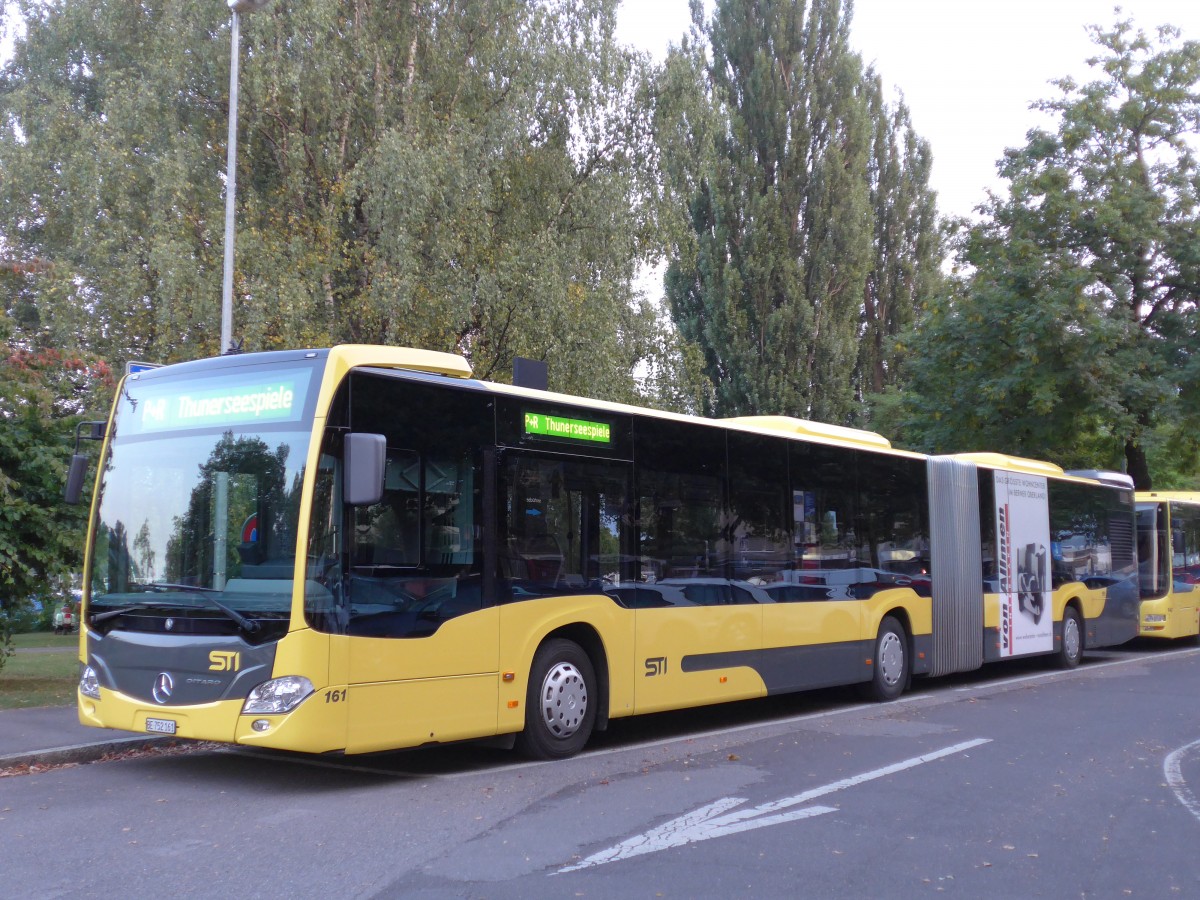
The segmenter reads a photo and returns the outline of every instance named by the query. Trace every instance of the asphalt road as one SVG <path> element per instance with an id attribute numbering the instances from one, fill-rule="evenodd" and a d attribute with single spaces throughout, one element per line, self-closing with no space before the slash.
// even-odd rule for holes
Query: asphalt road
<path id="1" fill-rule="evenodd" d="M 1028 663 L 993 666 L 969 676 L 927 682 L 892 705 L 860 704 L 845 690 L 618 722 L 579 758 L 559 763 L 522 763 L 501 750 L 468 746 L 345 759 L 245 753 L 205 745 L 169 756 L 144 756 L 0 780 L 0 872 L 5 896 L 70 897 L 577 897 L 1200 897 L 1200 648 L 1143 646 L 1088 655 L 1082 668 L 1066 674 Z"/>

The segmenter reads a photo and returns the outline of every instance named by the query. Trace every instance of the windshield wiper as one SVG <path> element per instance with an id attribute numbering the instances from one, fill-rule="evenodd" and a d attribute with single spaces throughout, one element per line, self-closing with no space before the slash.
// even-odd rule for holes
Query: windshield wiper
<path id="1" fill-rule="evenodd" d="M 244 630 L 249 634 L 253 634 L 259 631 L 260 627 L 258 623 L 244 616 L 240 613 L 217 600 L 213 596 L 205 595 L 204 599 L 210 603 L 224 614 L 235 622 Z"/>
<path id="2" fill-rule="evenodd" d="M 236 623 L 249 634 L 257 633 L 260 629 L 259 624 L 219 601 L 210 594 L 223 593 L 218 589 L 200 586 L 161 582 L 145 583 L 140 586 L 153 591 L 167 591 L 192 592 L 202 595 L 203 599 Z M 101 621 L 141 607 L 136 607 L 99 614 L 104 618 L 93 617 L 93 622 Z"/>

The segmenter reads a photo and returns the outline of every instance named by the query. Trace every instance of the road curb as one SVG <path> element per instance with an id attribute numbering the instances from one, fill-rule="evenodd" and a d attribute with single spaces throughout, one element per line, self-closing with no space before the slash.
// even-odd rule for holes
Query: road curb
<path id="1" fill-rule="evenodd" d="M 96 761 L 107 754 L 147 748 L 175 739 L 167 736 L 156 736 L 148 737 L 136 736 L 39 750 L 0 756 L 0 769 L 26 765 L 56 765 Z"/>

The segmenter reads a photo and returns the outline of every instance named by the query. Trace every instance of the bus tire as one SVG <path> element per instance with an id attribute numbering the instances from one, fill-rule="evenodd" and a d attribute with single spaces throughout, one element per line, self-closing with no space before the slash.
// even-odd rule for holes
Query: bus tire
<path id="1" fill-rule="evenodd" d="M 904 628 L 894 616 L 886 616 L 881 622 L 874 649 L 872 679 L 863 686 L 863 693 L 868 699 L 884 702 L 896 699 L 902 694 L 908 685 L 910 670 L 908 654 L 908 637 Z"/>
<path id="2" fill-rule="evenodd" d="M 1067 606 L 1064 611 L 1061 629 L 1061 638 L 1058 659 L 1059 666 L 1064 669 L 1072 669 L 1078 666 L 1081 660 L 1083 651 L 1083 630 L 1081 618 L 1075 607 Z"/>
<path id="3" fill-rule="evenodd" d="M 531 758 L 543 760 L 563 759 L 577 754 L 586 745 L 594 727 L 598 702 L 594 672 L 590 659 L 580 646 L 566 639 L 557 638 L 544 642 L 534 656 L 527 689 L 524 730 L 517 736 L 516 747 L 523 754 Z"/>

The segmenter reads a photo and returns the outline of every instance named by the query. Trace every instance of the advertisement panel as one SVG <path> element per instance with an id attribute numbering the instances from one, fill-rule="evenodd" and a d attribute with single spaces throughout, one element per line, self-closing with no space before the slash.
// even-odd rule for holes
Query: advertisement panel
<path id="1" fill-rule="evenodd" d="M 1050 540 L 1047 480 L 1042 477 L 1017 473 L 996 471 L 994 475 L 996 516 L 997 562 L 1000 598 L 1000 651 L 1002 656 L 1053 651 L 1053 613 L 1051 605 Z"/>

